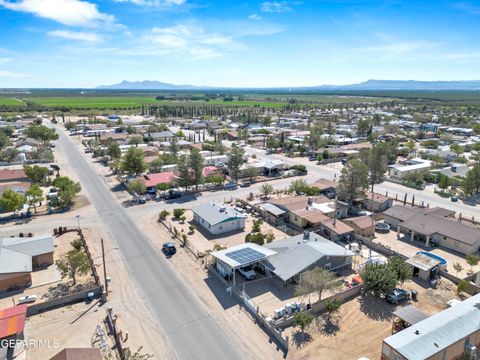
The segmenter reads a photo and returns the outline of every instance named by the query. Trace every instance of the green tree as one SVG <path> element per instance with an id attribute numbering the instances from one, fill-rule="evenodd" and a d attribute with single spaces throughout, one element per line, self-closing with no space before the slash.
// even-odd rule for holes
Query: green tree
<path id="1" fill-rule="evenodd" d="M 6 132 L 4 132 L 0 130 L 0 150 L 1 150 L 7 146 L 9 145 L 9 139 L 5 133 Z"/>
<path id="2" fill-rule="evenodd" d="M 458 277 L 458 273 L 462 271 L 463 270 L 463 266 L 458 262 L 456 262 L 453 264 L 453 268 L 456 272 L 456 276 Z"/>
<path id="3" fill-rule="evenodd" d="M 303 311 L 301 311 L 294 314 L 294 327 L 299 327 L 301 332 L 304 333 L 306 328 L 313 322 L 314 318 L 314 316 L 309 312 Z"/>
<path id="4" fill-rule="evenodd" d="M 40 140 L 46 142 L 58 139 L 58 135 L 55 131 L 54 129 L 51 129 L 43 125 L 29 125 L 26 130 L 26 133 L 28 137 Z"/>
<path id="5" fill-rule="evenodd" d="M 368 263 L 363 268 L 360 273 L 361 278 L 364 280 L 364 284 L 367 291 L 377 297 L 385 296 L 394 290 L 397 284 L 396 273 L 385 265 L 376 263 Z"/>
<path id="6" fill-rule="evenodd" d="M 459 295 L 467 290 L 469 285 L 468 281 L 464 279 L 462 279 L 457 285 L 457 294 Z"/>
<path id="7" fill-rule="evenodd" d="M 222 185 L 224 182 L 224 177 L 223 175 L 219 175 L 211 174 L 206 177 L 206 183 L 209 183 L 217 185 Z"/>
<path id="8" fill-rule="evenodd" d="M 325 309 L 328 315 L 328 321 L 330 321 L 332 313 L 333 314 L 338 313 L 341 307 L 342 303 L 342 301 L 334 298 L 334 299 L 327 300 L 325 303 Z"/>
<path id="9" fill-rule="evenodd" d="M 246 235 L 245 240 L 245 242 L 254 243 L 261 246 L 264 245 L 265 241 L 265 235 L 259 232 L 255 232 L 257 233 L 251 233 Z"/>
<path id="10" fill-rule="evenodd" d="M 337 188 L 338 198 L 341 200 L 348 202 L 349 206 L 351 206 L 354 200 L 358 197 L 364 194 L 364 190 L 368 185 L 368 167 L 357 159 L 352 160 L 348 161 L 341 171 L 341 175 L 339 179 Z"/>
<path id="11" fill-rule="evenodd" d="M 307 183 L 304 179 L 298 179 L 293 181 L 292 181 L 289 187 L 289 191 L 293 192 L 297 194 L 302 193 L 307 193 L 309 187 Z"/>
<path id="12" fill-rule="evenodd" d="M 161 221 L 165 220 L 170 213 L 166 210 L 162 210 L 159 215 L 159 220 L 163 220 Z"/>
<path id="13" fill-rule="evenodd" d="M 26 191 L 25 195 L 26 201 L 29 206 L 29 208 L 33 206 L 36 214 L 37 210 L 37 204 L 43 201 L 44 200 L 43 193 L 42 189 L 36 184 L 34 185 L 33 185 Z"/>
<path id="14" fill-rule="evenodd" d="M 374 185 L 379 184 L 383 182 L 385 178 L 385 174 L 387 170 L 387 162 L 386 153 L 384 148 L 383 143 L 378 143 L 369 150 L 367 163 L 369 176 L 369 183 L 371 187 L 372 194 L 374 190 Z"/>
<path id="15" fill-rule="evenodd" d="M 120 147 L 117 142 L 113 142 L 109 145 L 108 150 L 108 155 L 113 159 L 120 159 L 121 157 L 121 151 Z"/>
<path id="16" fill-rule="evenodd" d="M 74 287 L 76 284 L 76 276 L 86 274 L 90 271 L 90 266 L 88 258 L 86 254 L 81 250 L 77 250 L 73 249 L 68 252 L 58 260 L 55 263 L 57 267 L 60 271 L 62 278 L 69 277 L 72 281 Z"/>
<path id="17" fill-rule="evenodd" d="M 238 182 L 238 180 L 240 168 L 244 160 L 243 159 L 245 152 L 243 148 L 239 147 L 235 144 L 233 144 L 229 152 L 228 153 L 228 164 L 227 164 L 229 171 L 230 177 L 236 182 Z"/>
<path id="18" fill-rule="evenodd" d="M 344 284 L 336 277 L 334 273 L 319 267 L 315 267 L 314 269 L 307 271 L 303 272 L 300 277 L 300 283 L 296 286 L 295 291 L 295 296 L 304 296 L 315 292 L 318 294 L 319 300 L 321 300 L 323 291 L 328 290 L 334 291 L 340 289 Z"/>
<path id="19" fill-rule="evenodd" d="M 143 137 L 139 135 L 135 135 L 131 137 L 130 137 L 128 141 L 129 146 L 130 145 L 133 145 L 138 146 L 138 145 L 143 143 Z"/>
<path id="20" fill-rule="evenodd" d="M 369 120 L 365 119 L 366 120 L 360 120 L 357 125 L 357 132 L 358 136 L 363 137 L 364 137 L 370 134 L 368 133 L 371 132 L 371 123 Z"/>
<path id="21" fill-rule="evenodd" d="M 256 220 L 253 220 L 252 227 L 252 232 L 261 232 L 261 226 L 263 223 L 264 222 L 260 219 Z"/>
<path id="22" fill-rule="evenodd" d="M 390 270 L 395 273 L 397 283 L 403 283 L 412 277 L 412 270 L 411 266 L 406 263 L 405 260 L 398 256 L 393 256 L 388 259 L 387 268 L 389 270 Z"/>
<path id="23" fill-rule="evenodd" d="M 16 149 L 12 148 L 7 148 L 1 151 L 0 152 L 0 161 L 4 161 L 9 163 L 14 161 L 18 154 L 18 152 Z"/>
<path id="24" fill-rule="evenodd" d="M 5 212 L 16 212 L 25 202 L 25 197 L 20 194 L 12 190 L 7 188 L 2 194 L 0 198 L 0 208 Z"/>
<path id="25" fill-rule="evenodd" d="M 186 191 L 188 190 L 188 186 L 192 183 L 189 160 L 186 155 L 182 155 L 178 160 L 177 165 L 177 174 L 178 172 L 177 182 L 179 186 L 184 186 Z"/>
<path id="26" fill-rule="evenodd" d="M 267 183 L 260 185 L 259 191 L 262 196 L 263 197 L 268 198 L 271 193 L 272 195 L 273 190 L 273 186 Z"/>
<path id="27" fill-rule="evenodd" d="M 58 194 L 59 199 L 61 207 L 67 207 L 73 205 L 78 193 L 81 191 L 81 186 L 79 182 L 75 182 L 67 177 L 59 177 L 54 180 L 53 185 L 59 189 Z"/>
<path id="28" fill-rule="evenodd" d="M 162 166 L 164 165 L 163 160 L 159 157 L 149 163 L 148 168 L 149 166 L 149 172 L 152 173 L 158 173 L 162 171 Z"/>
<path id="29" fill-rule="evenodd" d="M 178 140 L 176 136 L 173 136 L 170 141 L 170 152 L 174 155 L 172 156 L 177 157 L 179 151 Z"/>
<path id="30" fill-rule="evenodd" d="M 254 166 L 250 164 L 248 164 L 243 171 L 243 175 L 246 177 L 251 179 L 257 175 L 257 168 Z"/>
<path id="31" fill-rule="evenodd" d="M 204 166 L 203 163 L 204 161 L 202 156 L 201 155 L 199 150 L 195 148 L 193 148 L 190 153 L 189 165 L 193 178 L 193 182 L 195 185 L 195 189 L 198 190 L 198 185 L 202 182 L 203 178 L 203 170 Z"/>
<path id="32" fill-rule="evenodd" d="M 479 256 L 475 254 L 470 254 L 466 256 L 466 260 L 467 264 L 471 266 L 470 272 L 471 270 L 473 273 L 473 266 L 479 265 L 478 264 L 480 260 Z"/>
<path id="33" fill-rule="evenodd" d="M 439 173 L 438 176 L 438 186 L 439 188 L 444 190 L 448 188 L 449 186 L 449 177 L 443 174 Z"/>
<path id="34" fill-rule="evenodd" d="M 32 184 L 41 184 L 45 183 L 47 177 L 49 173 L 49 172 L 48 168 L 40 166 L 34 165 L 32 166 L 28 165 L 24 165 L 24 171 L 26 175 L 29 179 Z"/>
<path id="35" fill-rule="evenodd" d="M 144 159 L 144 153 L 142 149 L 135 147 L 130 147 L 125 154 L 123 158 L 122 165 L 123 170 L 130 174 L 138 175 L 146 170 L 146 165 Z"/>
<path id="36" fill-rule="evenodd" d="M 144 180 L 142 178 L 138 178 L 133 180 L 128 183 L 128 189 L 130 193 L 135 193 L 139 195 L 141 195 L 145 193 L 147 189 L 147 187 Z"/>

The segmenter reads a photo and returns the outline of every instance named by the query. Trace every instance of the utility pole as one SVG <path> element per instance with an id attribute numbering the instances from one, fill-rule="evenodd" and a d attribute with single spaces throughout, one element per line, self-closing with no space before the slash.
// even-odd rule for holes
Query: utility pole
<path id="1" fill-rule="evenodd" d="M 106 269 L 105 254 L 104 247 L 104 243 L 103 238 L 101 238 L 102 256 L 103 262 L 104 280 L 104 287 L 105 285 L 104 293 L 104 300 L 106 303 L 107 299 L 108 291 L 108 286 Z"/>

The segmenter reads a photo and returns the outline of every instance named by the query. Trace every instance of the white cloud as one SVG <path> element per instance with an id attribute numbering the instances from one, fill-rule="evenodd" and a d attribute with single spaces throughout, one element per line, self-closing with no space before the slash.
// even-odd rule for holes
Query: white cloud
<path id="1" fill-rule="evenodd" d="M 214 33 L 210 33 L 199 27 L 184 25 L 178 25 L 173 27 L 161 28 L 154 27 L 146 37 L 147 42 L 151 42 L 155 44 L 158 52 L 162 54 L 168 53 L 172 53 L 183 56 L 199 59 L 208 59 L 220 57 L 227 51 L 232 49 L 237 46 L 233 38 L 229 36 L 226 36 Z"/>
<path id="2" fill-rule="evenodd" d="M 9 58 L 0 57 L 0 64 L 2 64 L 12 61 L 12 60 L 13 59 Z"/>
<path id="3" fill-rule="evenodd" d="M 13 2 L 5 0 L 0 0 L 0 5 L 10 10 L 26 12 L 34 14 L 40 17 L 56 21 L 65 25 L 72 26 L 91 26 L 112 24 L 116 21 L 113 15 L 106 14 L 99 11 L 96 4 L 88 1 L 76 0 L 21 0 Z"/>
<path id="4" fill-rule="evenodd" d="M 268 1 L 262 3 L 261 9 L 263 12 L 274 13 L 283 13 L 291 11 L 292 9 L 290 6 L 288 1 Z"/>
<path id="5" fill-rule="evenodd" d="M 262 19 L 261 18 L 258 14 L 251 14 L 248 18 L 252 20 L 258 21 Z"/>
<path id="6" fill-rule="evenodd" d="M 27 77 L 28 75 L 20 73 L 18 73 L 6 70 L 0 70 L 0 79 L 1 77 L 8 78 L 16 78 Z"/>
<path id="7" fill-rule="evenodd" d="M 99 35 L 93 32 L 72 31 L 68 30 L 56 30 L 46 33 L 49 35 L 54 37 L 58 37 L 71 40 L 76 40 L 90 42 L 98 42 L 102 41 L 103 38 Z"/>
<path id="8" fill-rule="evenodd" d="M 114 0 L 115 2 L 124 3 L 132 3 L 141 6 L 158 7 L 162 6 L 177 5 L 181 5 L 187 1 L 185 0 Z"/>

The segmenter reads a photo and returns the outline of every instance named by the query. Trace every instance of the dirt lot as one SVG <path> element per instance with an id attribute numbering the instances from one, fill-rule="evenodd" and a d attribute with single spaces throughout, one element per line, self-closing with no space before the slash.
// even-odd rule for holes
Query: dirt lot
<path id="1" fill-rule="evenodd" d="M 464 257 L 449 251 L 436 247 L 430 248 L 426 248 L 422 246 L 423 243 L 419 241 L 415 241 L 411 242 L 408 237 L 405 237 L 400 240 L 397 239 L 397 233 L 394 231 L 390 231 L 389 233 L 385 234 L 376 233 L 376 237 L 373 241 L 383 245 L 406 256 L 413 256 L 419 251 L 429 251 L 447 260 L 447 266 L 448 272 L 456 276 L 457 276 L 457 272 L 453 268 L 453 264 L 457 262 L 461 264 L 464 269 L 458 273 L 458 277 L 463 278 L 470 274 L 471 267 L 467 263 Z M 474 272 L 480 271 L 480 264 L 473 267 Z"/>
<path id="2" fill-rule="evenodd" d="M 182 224 L 178 221 L 173 219 L 173 210 L 167 218 L 168 223 L 177 228 L 180 233 L 188 234 L 188 239 L 191 246 L 200 252 L 212 251 L 215 244 L 217 243 L 223 246 L 228 247 L 241 244 L 245 242 L 245 237 L 252 229 L 254 217 L 247 215 L 245 230 L 226 234 L 218 236 L 213 236 L 211 235 L 192 220 L 193 216 L 192 211 L 187 209 L 185 213 L 186 219 L 185 223 Z M 261 226 L 262 233 L 267 234 L 272 233 L 275 237 L 276 240 L 284 238 L 285 234 L 272 226 L 264 222 Z M 193 223 L 197 228 L 193 234 L 190 234 L 189 227 Z"/>

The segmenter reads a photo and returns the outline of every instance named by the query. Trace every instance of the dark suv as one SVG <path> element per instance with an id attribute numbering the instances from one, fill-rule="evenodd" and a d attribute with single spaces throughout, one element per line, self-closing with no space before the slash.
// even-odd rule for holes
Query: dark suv
<path id="1" fill-rule="evenodd" d="M 386 300 L 390 303 L 393 304 L 397 304 L 401 301 L 410 299 L 410 293 L 406 290 L 399 288 L 395 288 L 391 293 L 386 296 Z"/>
<path id="2" fill-rule="evenodd" d="M 176 253 L 176 249 L 174 244 L 172 242 L 168 242 L 163 244 L 162 251 L 167 255 L 173 255 Z"/>

